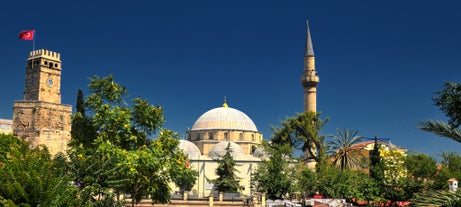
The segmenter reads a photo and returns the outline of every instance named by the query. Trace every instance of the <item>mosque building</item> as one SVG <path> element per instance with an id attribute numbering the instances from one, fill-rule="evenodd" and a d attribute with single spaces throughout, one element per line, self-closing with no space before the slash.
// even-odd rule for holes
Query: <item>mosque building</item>
<path id="1" fill-rule="evenodd" d="M 201 198 L 208 197 L 211 193 L 216 194 L 213 190 L 213 184 L 208 180 L 217 179 L 216 170 L 218 164 L 216 160 L 221 157 L 226 153 L 226 148 L 229 146 L 231 153 L 237 164 L 236 169 L 237 169 L 236 176 L 240 178 L 240 193 L 244 195 L 249 195 L 253 193 L 250 188 L 251 175 L 255 172 L 261 162 L 268 157 L 262 149 L 263 135 L 258 131 L 254 122 L 244 113 L 236 109 L 229 107 L 225 101 L 222 107 L 215 108 L 206 112 L 195 121 L 192 128 L 186 131 L 186 140 L 180 140 L 179 148 L 187 154 L 190 161 L 190 166 L 198 171 L 198 178 L 190 193 L 194 196 Z M 316 112 L 316 88 L 319 81 L 315 68 L 315 60 L 309 26 L 307 23 L 306 32 L 306 40 L 304 56 L 304 68 L 301 83 L 304 88 L 304 110 Z M 315 166 L 315 162 L 311 160 L 307 165 L 312 167 Z M 179 188 L 172 186 L 173 191 L 179 191 Z"/>
<path id="2" fill-rule="evenodd" d="M 193 125 L 193 127 L 186 132 L 187 136 L 186 140 L 180 140 L 179 148 L 188 155 L 191 167 L 198 171 L 199 175 L 195 185 L 190 193 L 200 198 L 209 196 L 213 191 L 213 184 L 208 180 L 218 178 L 215 172 L 218 165 L 216 160 L 225 155 L 228 145 L 232 156 L 236 162 L 237 175 L 240 179 L 240 185 L 243 186 L 240 190 L 241 194 L 250 195 L 250 181 L 251 175 L 257 167 L 264 155 L 261 146 L 263 139 L 262 134 L 258 131 L 256 126 L 252 120 L 244 113 L 236 109 L 230 107 L 225 103 L 220 107 L 212 109 L 206 112 L 197 119 Z"/>

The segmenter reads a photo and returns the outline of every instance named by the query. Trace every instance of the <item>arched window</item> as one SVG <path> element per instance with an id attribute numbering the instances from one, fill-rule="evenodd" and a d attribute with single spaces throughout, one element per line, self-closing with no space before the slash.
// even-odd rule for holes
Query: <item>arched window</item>
<path id="1" fill-rule="evenodd" d="M 229 135 L 228 132 L 226 132 L 224 133 L 224 137 L 227 141 L 229 139 Z"/>
<path id="2" fill-rule="evenodd" d="M 252 154 L 256 151 L 257 147 L 253 145 L 252 147 L 251 145 L 251 154 Z"/>
<path id="3" fill-rule="evenodd" d="M 243 133 L 240 133 L 239 136 L 239 140 L 243 140 Z"/>
<path id="4" fill-rule="evenodd" d="M 209 140 L 213 140 L 214 138 L 213 132 L 209 132 L 208 134 L 209 138 Z"/>
<path id="5" fill-rule="evenodd" d="M 252 141 L 255 141 L 255 137 L 253 133 L 252 136 Z"/>

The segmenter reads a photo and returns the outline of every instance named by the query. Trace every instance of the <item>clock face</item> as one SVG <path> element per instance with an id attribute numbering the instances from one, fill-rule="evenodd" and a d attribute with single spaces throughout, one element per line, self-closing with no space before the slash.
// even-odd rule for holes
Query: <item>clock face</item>
<path id="1" fill-rule="evenodd" d="M 52 87 L 54 83 L 52 79 L 51 78 L 47 80 L 47 86 L 51 87 L 51 85 Z"/>

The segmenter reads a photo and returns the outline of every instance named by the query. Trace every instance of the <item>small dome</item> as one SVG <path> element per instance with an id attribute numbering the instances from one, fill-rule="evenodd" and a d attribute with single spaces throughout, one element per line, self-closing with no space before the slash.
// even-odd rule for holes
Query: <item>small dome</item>
<path id="1" fill-rule="evenodd" d="M 212 148 L 209 153 L 208 156 L 213 159 L 217 159 L 224 156 L 226 153 L 226 149 L 229 145 L 230 151 L 231 149 L 231 154 L 234 159 L 240 159 L 244 157 L 245 157 L 243 149 L 237 144 L 231 141 L 221 141 Z"/>
<path id="2" fill-rule="evenodd" d="M 191 130 L 198 130 L 221 129 L 226 129 L 237 130 L 252 131 L 257 132 L 257 128 L 253 121 L 244 113 L 236 109 L 231 108 L 226 105 L 222 107 L 215 108 L 208 111 L 199 117 L 194 124 Z"/>
<path id="3" fill-rule="evenodd" d="M 267 152 L 265 151 L 263 147 L 260 147 L 258 148 L 254 151 L 252 155 L 255 157 L 260 158 L 268 158 L 269 156 Z"/>
<path id="4" fill-rule="evenodd" d="M 182 150 L 188 157 L 190 159 L 197 159 L 200 157 L 201 153 L 198 147 L 193 143 L 187 140 L 179 140 L 179 143 L 178 148 Z"/>

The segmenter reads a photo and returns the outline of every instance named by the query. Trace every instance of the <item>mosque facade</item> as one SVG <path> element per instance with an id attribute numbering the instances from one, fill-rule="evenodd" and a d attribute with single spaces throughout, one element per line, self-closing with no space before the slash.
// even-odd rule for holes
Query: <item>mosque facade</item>
<path id="1" fill-rule="evenodd" d="M 226 102 L 221 107 L 215 108 L 208 111 L 201 115 L 195 122 L 192 128 L 186 131 L 186 139 L 180 141 L 179 147 L 183 152 L 187 154 L 192 168 L 198 171 L 198 177 L 194 186 L 189 193 L 200 198 L 207 197 L 212 193 L 215 195 L 213 184 L 209 181 L 217 178 L 216 171 L 218 164 L 216 160 L 222 157 L 226 152 L 226 148 L 229 146 L 232 155 L 237 164 L 236 169 L 237 169 L 236 176 L 238 177 L 241 185 L 240 193 L 244 195 L 250 195 L 253 193 L 250 187 L 251 175 L 257 170 L 259 165 L 267 156 L 262 147 L 263 135 L 258 131 L 254 122 L 244 113 L 236 109 L 229 107 Z M 316 89 L 319 82 L 319 78 L 316 73 L 315 66 L 315 60 L 310 33 L 309 25 L 306 26 L 306 40 L 304 56 L 304 68 L 301 83 L 304 89 L 304 110 L 316 112 Z M 315 162 L 311 161 L 307 166 L 315 167 Z M 172 185 L 173 191 L 179 191 L 178 187 Z"/>
<path id="2" fill-rule="evenodd" d="M 252 120 L 244 113 L 236 109 L 229 107 L 226 102 L 222 106 L 210 110 L 201 115 L 195 122 L 192 128 L 186 131 L 187 139 L 180 140 L 179 148 L 183 150 L 188 156 L 191 168 L 195 169 L 199 174 L 196 182 L 190 193 L 200 198 L 207 197 L 212 193 L 215 194 L 213 186 L 210 180 L 217 178 L 216 171 L 218 164 L 217 160 L 224 156 L 227 151 L 226 148 L 229 147 L 232 156 L 236 162 L 236 175 L 240 180 L 240 193 L 249 196 L 251 192 L 250 187 L 251 174 L 256 170 L 264 155 L 261 146 L 263 139 L 262 133 L 258 131 L 256 126 Z M 177 187 L 173 191 L 180 191 Z"/>

